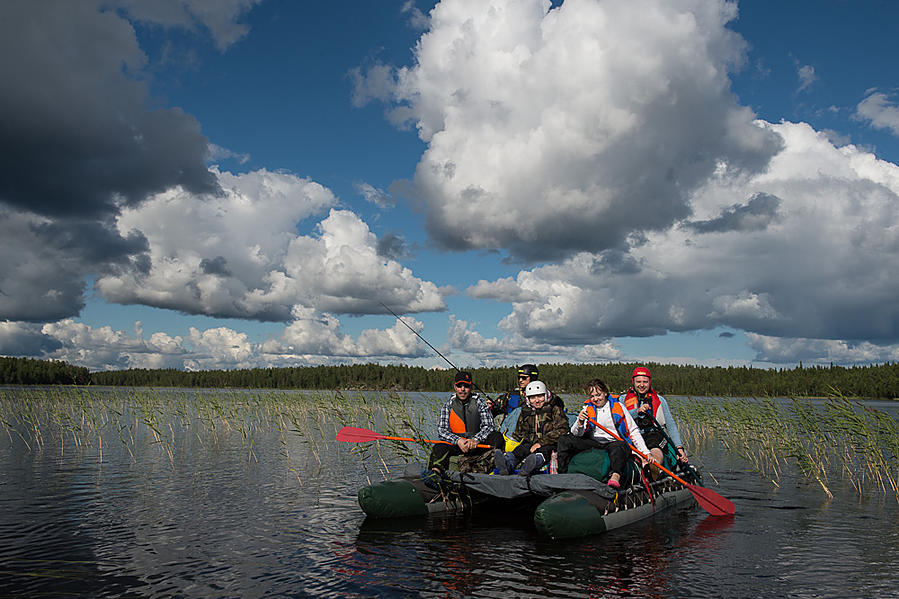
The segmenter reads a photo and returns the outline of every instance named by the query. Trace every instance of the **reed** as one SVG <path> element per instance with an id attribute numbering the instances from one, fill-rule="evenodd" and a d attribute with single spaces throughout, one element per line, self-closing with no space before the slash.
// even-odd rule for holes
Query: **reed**
<path id="1" fill-rule="evenodd" d="M 431 444 L 388 441 L 358 444 L 338 443 L 335 435 L 342 426 L 366 427 L 390 436 L 436 439 L 436 419 L 445 394 L 407 394 L 396 392 L 195 389 L 63 387 L 0 388 L 0 452 L 12 447 L 19 451 L 38 454 L 51 447 L 61 456 L 74 454 L 103 463 L 119 452 L 133 464 L 149 462 L 173 470 L 185 467 L 185 456 L 241 450 L 248 471 L 260 465 L 262 448 L 274 447 L 287 476 L 301 485 L 326 467 L 360 468 L 366 479 L 392 476 L 401 464 L 426 461 Z M 899 424 L 890 415 L 835 394 L 822 403 L 805 400 L 777 400 L 773 398 L 669 398 L 685 442 L 694 456 L 720 445 L 774 484 L 791 468 L 830 495 L 831 480 L 846 479 L 859 494 L 874 492 L 899 497 Z"/>
<path id="2" fill-rule="evenodd" d="M 896 472 L 899 467 L 899 423 L 888 414 L 845 397 L 836 391 L 822 403 L 798 399 L 788 401 L 771 398 L 736 399 L 698 398 L 670 398 L 685 443 L 696 451 L 717 442 L 741 458 L 755 471 L 777 484 L 786 467 L 793 467 L 806 479 L 819 485 L 828 497 L 832 496 L 828 481 L 837 478 L 845 480 L 861 495 L 871 493 L 892 494 L 899 502 L 899 485 Z"/>
<path id="3" fill-rule="evenodd" d="M 184 456 L 218 452 L 225 446 L 243 448 L 248 469 L 260 463 L 260 447 L 278 447 L 290 476 L 302 484 L 307 473 L 347 457 L 355 461 L 360 453 L 367 473 L 370 467 L 387 476 L 393 464 L 417 459 L 422 453 L 413 445 L 398 443 L 368 444 L 350 447 L 336 442 L 336 431 L 345 424 L 364 425 L 387 431 L 425 430 L 430 406 L 421 411 L 414 401 L 399 393 L 302 392 L 162 389 L 158 388 L 108 389 L 92 387 L 24 387 L 0 389 L 0 426 L 5 447 L 34 454 L 52 446 L 60 455 L 72 454 L 105 462 L 117 445 L 125 448 L 124 457 L 134 463 L 161 458 L 172 470 L 183 467 Z"/>

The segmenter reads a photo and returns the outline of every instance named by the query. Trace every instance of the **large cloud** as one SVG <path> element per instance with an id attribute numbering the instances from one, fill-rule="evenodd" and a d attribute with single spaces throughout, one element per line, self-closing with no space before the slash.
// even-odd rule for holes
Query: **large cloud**
<path id="1" fill-rule="evenodd" d="M 127 14 L 150 24 L 191 28 L 204 27 L 223 49 L 247 29 L 235 21 L 254 1 L 165 0 L 151 3 L 108 0 L 70 2 L 65 0 L 10 0 L 0 4 L 0 130 L 0 147 L 6 149 L 0 172 L 0 318 L 18 321 L 46 322 L 77 315 L 84 305 L 85 278 L 121 271 L 145 271 L 149 265 L 147 240 L 137 231 L 119 235 L 115 221 L 122 207 L 137 206 L 149 195 L 177 186 L 199 195 L 219 192 L 216 175 L 204 164 L 210 147 L 196 119 L 177 108 L 164 108 L 148 94 L 147 61 Z"/>
<path id="2" fill-rule="evenodd" d="M 9 0 L 0 7 L 0 77 L 5 83 L 0 90 L 0 147 L 14 148 L 0 164 L 0 200 L 15 208 L 50 216 L 101 216 L 116 212 L 118 206 L 139 203 L 149 194 L 178 184 L 197 193 L 216 191 L 215 179 L 205 166 L 208 140 L 202 135 L 198 121 L 177 108 L 153 109 L 140 75 L 146 61 L 130 22 L 112 11 L 99 11 L 100 2 Z"/>
<path id="3" fill-rule="evenodd" d="M 39 321 L 54 320 L 78 313 L 83 306 L 84 279 L 80 261 L 43 244 L 33 228 L 46 224 L 46 220 L 23 214 L 0 209 L 0 248 L 2 252 L 0 263 L 0 319 L 8 319 L 16 321 Z"/>
<path id="4" fill-rule="evenodd" d="M 334 209 L 317 225 L 314 236 L 296 235 L 296 223 L 337 203 L 332 193 L 317 183 L 285 173 L 262 171 L 236 175 L 216 171 L 223 194 L 203 200 L 180 188 L 158 194 L 142 206 L 124 210 L 117 223 L 122 235 L 145 237 L 149 245 L 149 268 L 144 272 L 136 267 L 98 278 L 96 288 L 107 300 L 125 304 L 140 303 L 194 314 L 290 322 L 295 305 L 336 313 L 383 313 L 382 301 L 403 312 L 444 309 L 445 303 L 435 284 L 416 278 L 410 270 L 379 253 L 379 240 L 353 212 Z"/>
<path id="5" fill-rule="evenodd" d="M 765 173 L 736 179 L 721 172 L 691 197 L 695 217 L 665 231 L 632 238 L 625 252 L 580 253 L 564 262 L 520 272 L 516 277 L 477 283 L 467 293 L 480 298 L 511 297 L 514 308 L 501 324 L 510 333 L 550 342 L 575 343 L 621 336 L 644 336 L 725 326 L 771 337 L 878 341 L 885 349 L 879 355 L 891 356 L 888 346 L 899 340 L 899 279 L 892 275 L 899 260 L 899 168 L 853 146 L 836 147 L 804 123 L 759 124 L 783 138 L 786 144 Z M 775 357 L 777 352 L 753 338 L 761 356 Z"/>
<path id="6" fill-rule="evenodd" d="M 644 0 L 570 0 L 550 11 L 543 1 L 444 0 L 431 12 L 431 28 L 416 45 L 414 66 L 397 70 L 391 99 L 400 105 L 392 114 L 399 121 L 414 122 L 428 146 L 415 172 L 415 192 L 426 213 L 428 233 L 449 249 L 502 248 L 525 259 L 545 259 L 621 246 L 631 231 L 662 230 L 689 214 L 689 194 L 718 168 L 733 174 L 759 172 L 780 146 L 777 134 L 754 123 L 751 111 L 736 104 L 729 87 L 728 71 L 742 59 L 743 41 L 724 25 L 736 16 L 736 4 L 703 0 L 656 1 Z M 371 69 L 373 80 L 360 80 L 356 99 L 384 94 L 384 67 Z"/>
<path id="7" fill-rule="evenodd" d="M 92 272 L 107 272 L 124 267 L 138 269 L 145 265 L 146 240 L 139 233 L 133 232 L 125 236 L 120 236 L 113 223 L 86 219 L 54 220 L 28 213 L 0 208 L 0 248 L 3 258 L 0 262 L 0 318 L 21 321 L 46 322 L 78 314 L 84 305 L 85 274 Z"/>
<path id="8" fill-rule="evenodd" d="M 0 145 L 16 149 L 0 167 L 0 318 L 5 320 L 1 343 L 7 351 L 64 358 L 93 367 L 128 366 L 228 367 L 259 363 L 259 348 L 229 329 L 192 330 L 184 338 L 153 335 L 148 340 L 105 328 L 96 329 L 68 320 L 84 307 L 85 279 L 96 279 L 96 289 L 110 301 L 158 306 L 193 314 L 287 321 L 311 311 L 319 316 L 303 322 L 326 320 L 333 335 L 337 321 L 323 311 L 350 313 L 383 312 L 382 301 L 403 312 L 445 309 L 442 292 L 396 262 L 408 252 L 403 239 L 393 234 L 378 240 L 354 213 L 334 209 L 309 236 L 297 236 L 297 227 L 306 219 L 335 207 L 336 199 L 329 190 L 308 179 L 263 170 L 235 176 L 206 166 L 209 155 L 223 152 L 205 138 L 196 119 L 177 108 L 167 108 L 149 94 L 153 67 L 139 44 L 134 23 L 183 29 L 211 37 L 222 52 L 249 31 L 238 19 L 259 0 L 163 0 L 151 3 L 121 0 L 27 2 L 14 0 L 0 7 L 0 76 L 10 84 L 0 88 Z M 372 331 L 355 341 L 338 334 L 343 346 L 364 355 L 411 355 L 395 334 Z M 48 323 L 43 331 L 30 323 Z M 377 203 L 388 197 L 378 191 Z M 305 327 L 295 321 L 292 331 Z"/>

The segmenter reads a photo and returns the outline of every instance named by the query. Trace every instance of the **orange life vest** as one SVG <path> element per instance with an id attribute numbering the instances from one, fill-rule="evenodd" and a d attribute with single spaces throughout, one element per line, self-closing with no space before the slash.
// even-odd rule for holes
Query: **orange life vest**
<path id="1" fill-rule="evenodd" d="M 620 437 L 632 445 L 634 444 L 630 436 L 625 415 L 625 408 L 618 400 L 620 396 L 609 394 L 607 399 L 610 406 L 612 417 Z M 598 420 L 597 407 L 589 400 L 585 402 L 588 414 L 593 420 Z M 587 423 L 587 431 L 594 426 L 589 420 Z"/>
<path id="2" fill-rule="evenodd" d="M 474 437 L 480 430 L 481 425 L 477 399 L 473 394 L 465 404 L 453 397 L 449 418 L 449 426 L 452 433 L 466 437 Z M 466 425 L 466 421 L 472 421 L 471 416 L 474 416 L 474 429 L 470 431 Z M 465 418 L 466 409 L 469 413 L 469 419 Z"/>

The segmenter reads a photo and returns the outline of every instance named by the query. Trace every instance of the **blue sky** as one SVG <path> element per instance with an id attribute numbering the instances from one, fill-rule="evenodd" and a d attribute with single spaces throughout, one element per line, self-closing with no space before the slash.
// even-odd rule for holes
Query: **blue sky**
<path id="1" fill-rule="evenodd" d="M 725 365 L 867 364 L 899 359 L 898 263 L 899 255 L 899 90 L 889 60 L 899 49 L 893 30 L 899 10 L 889 2 L 798 2 L 470 0 L 300 3 L 277 0 L 169 0 L 151 3 L 116 0 L 79 3 L 13 1 L 1 7 L 2 76 L 0 141 L 11 159 L 0 170 L 0 355 L 63 359 L 96 370 L 136 367 L 227 368 L 369 362 L 445 366 L 444 362 L 383 308 L 386 303 L 458 366 L 559 362 L 647 361 Z"/>

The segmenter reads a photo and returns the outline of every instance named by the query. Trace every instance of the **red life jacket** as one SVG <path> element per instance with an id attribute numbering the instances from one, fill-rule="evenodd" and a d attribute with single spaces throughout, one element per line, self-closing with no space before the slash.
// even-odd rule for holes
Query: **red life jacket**
<path id="1" fill-rule="evenodd" d="M 639 407 L 641 401 L 633 387 L 631 387 L 628 391 L 624 399 L 624 406 L 629 411 L 633 410 Z M 654 418 L 658 419 L 658 411 L 661 405 L 658 395 L 654 389 L 651 388 L 647 394 L 651 401 L 652 413 Z"/>

